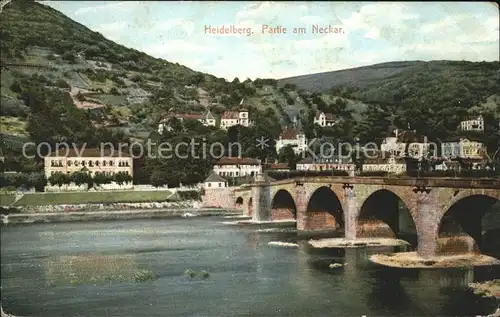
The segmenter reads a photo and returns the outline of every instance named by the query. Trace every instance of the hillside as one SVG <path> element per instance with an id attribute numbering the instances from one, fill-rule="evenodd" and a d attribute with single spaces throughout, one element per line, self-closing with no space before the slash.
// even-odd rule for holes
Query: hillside
<path id="1" fill-rule="evenodd" d="M 280 124 L 285 125 L 301 110 L 307 111 L 309 106 L 294 92 L 279 91 L 274 80 L 256 82 L 234 80 L 230 82 L 221 78 L 195 71 L 179 64 L 152 57 L 142 52 L 122 46 L 70 19 L 61 13 L 43 4 L 27 0 L 14 0 L 2 9 L 0 25 L 2 67 L 1 90 L 2 116 L 14 117 L 6 120 L 7 132 L 27 135 L 25 119 L 30 111 L 22 101 L 19 94 L 28 87 L 20 87 L 23 80 L 26 86 L 42 82 L 46 86 L 72 90 L 73 103 L 80 109 L 95 109 L 105 105 L 104 125 L 126 125 L 126 131 L 137 137 L 146 137 L 155 127 L 162 114 L 170 110 L 181 112 L 202 112 L 209 107 L 214 114 L 218 115 L 226 109 L 237 107 L 244 97 L 246 107 L 264 111 L 270 108 L 279 118 Z M 12 125 L 19 121 L 17 128 Z"/>

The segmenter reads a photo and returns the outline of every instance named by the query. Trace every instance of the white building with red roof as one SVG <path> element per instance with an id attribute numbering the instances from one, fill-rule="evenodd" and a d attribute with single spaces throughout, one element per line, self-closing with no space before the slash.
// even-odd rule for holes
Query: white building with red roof
<path id="1" fill-rule="evenodd" d="M 317 111 L 314 120 L 314 124 L 317 124 L 321 126 L 322 127 L 328 127 L 333 126 L 336 124 L 336 120 L 333 114 L 329 113 L 325 113 L 322 111 Z"/>
<path id="2" fill-rule="evenodd" d="M 260 160 L 251 158 L 233 157 L 221 157 L 215 164 L 213 168 L 214 173 L 220 176 L 233 177 L 255 176 L 262 173 L 262 169 Z"/>
<path id="3" fill-rule="evenodd" d="M 249 113 L 247 109 L 241 109 L 238 111 L 232 111 L 228 110 L 223 113 L 221 117 L 220 128 L 225 130 L 232 126 L 239 125 L 247 127 L 250 125 L 249 118 Z"/>
<path id="4" fill-rule="evenodd" d="M 158 126 L 158 134 L 162 134 L 165 129 L 170 131 L 169 121 L 173 118 L 175 118 L 181 122 L 185 120 L 196 120 L 206 126 L 215 126 L 216 122 L 215 117 L 211 113 L 209 109 L 205 114 L 187 113 L 168 113 L 160 122 Z"/>
<path id="5" fill-rule="evenodd" d="M 281 149 L 287 146 L 292 146 L 295 153 L 298 154 L 305 152 L 307 148 L 307 140 L 305 135 L 300 129 L 296 128 L 287 128 L 282 131 L 279 137 L 276 141 L 276 150 L 279 155 Z"/>

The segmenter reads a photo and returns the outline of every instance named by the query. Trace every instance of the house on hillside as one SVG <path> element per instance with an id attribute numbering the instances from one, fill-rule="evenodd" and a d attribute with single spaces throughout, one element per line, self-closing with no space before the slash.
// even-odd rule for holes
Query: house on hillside
<path id="1" fill-rule="evenodd" d="M 158 125 L 158 134 L 162 134 L 164 130 L 170 131 L 171 128 L 169 122 L 173 118 L 177 118 L 181 123 L 185 120 L 196 120 L 206 126 L 214 126 L 216 125 L 215 121 L 215 117 L 211 113 L 209 109 L 205 114 L 199 114 L 177 113 L 169 113 L 162 119 Z"/>
<path id="2" fill-rule="evenodd" d="M 226 130 L 230 127 L 232 126 L 239 125 L 247 127 L 250 125 L 249 118 L 249 113 L 247 109 L 241 109 L 238 111 L 232 111 L 228 110 L 223 113 L 221 117 L 220 128 Z"/>
<path id="3" fill-rule="evenodd" d="M 459 137 L 454 137 L 456 138 L 451 138 L 441 144 L 441 156 L 447 159 L 456 158 L 483 159 L 486 150 L 484 144 L 476 140 Z"/>
<path id="4" fill-rule="evenodd" d="M 405 159 L 400 157 L 396 157 L 387 152 L 380 152 L 374 157 L 368 158 L 363 162 L 362 169 L 363 172 L 386 172 L 390 174 L 402 174 L 406 172 L 407 168 L 407 164 Z"/>
<path id="5" fill-rule="evenodd" d="M 317 111 L 315 116 L 314 119 L 314 124 L 317 124 L 321 126 L 322 127 L 328 127 L 333 126 L 335 125 L 337 121 L 332 113 L 325 113 L 322 111 Z"/>
<path id="6" fill-rule="evenodd" d="M 280 153 L 281 149 L 287 146 L 291 146 L 296 154 L 304 153 L 307 149 L 308 144 L 307 143 L 307 139 L 303 131 L 300 120 L 296 120 L 294 117 L 294 122 L 293 127 L 288 127 L 283 130 L 276 141 L 275 149 L 278 154 Z"/>
<path id="7" fill-rule="evenodd" d="M 276 152 L 279 154 L 282 149 L 287 146 L 291 146 L 296 154 L 304 153 L 307 149 L 307 140 L 305 134 L 301 131 L 294 127 L 292 128 L 287 128 L 283 130 L 279 137 L 276 141 Z"/>
<path id="8" fill-rule="evenodd" d="M 472 118 L 466 119 L 468 120 L 461 121 L 460 125 L 460 129 L 463 131 L 469 131 L 484 132 L 484 120 L 483 118 L 480 114 L 478 117 Z"/>
<path id="9" fill-rule="evenodd" d="M 421 159 L 428 156 L 429 152 L 431 149 L 431 145 L 428 141 L 426 136 L 418 135 L 415 130 L 405 131 L 400 132 L 397 128 L 393 131 L 393 135 L 385 138 L 382 142 L 380 147 L 380 151 L 389 153 L 395 157 L 406 157 L 406 156 L 417 159 Z"/>

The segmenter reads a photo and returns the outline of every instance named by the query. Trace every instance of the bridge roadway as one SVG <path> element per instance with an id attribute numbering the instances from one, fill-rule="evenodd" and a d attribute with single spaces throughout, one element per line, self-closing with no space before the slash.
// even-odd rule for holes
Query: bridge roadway
<path id="1" fill-rule="evenodd" d="M 397 232 L 405 227 L 414 228 L 418 254 L 423 257 L 436 255 L 443 239 L 448 239 L 445 231 L 465 233 L 474 239 L 477 245 L 481 245 L 481 221 L 487 210 L 500 206 L 500 179 L 444 178 L 409 178 L 371 177 L 302 177 L 271 182 L 265 181 L 261 178 L 250 185 L 244 185 L 231 191 L 232 204 L 257 221 L 288 219 L 297 219 L 297 231 L 343 230 L 347 239 L 354 239 L 358 237 L 389 236 L 397 236 Z M 401 208 L 409 211 L 406 221 L 401 220 Z"/>

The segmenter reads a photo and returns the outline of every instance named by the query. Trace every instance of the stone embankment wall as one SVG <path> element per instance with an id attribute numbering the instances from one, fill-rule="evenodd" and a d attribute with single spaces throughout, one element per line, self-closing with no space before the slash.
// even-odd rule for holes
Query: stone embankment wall
<path id="1" fill-rule="evenodd" d="M 192 208 L 196 209 L 201 207 L 201 202 L 197 201 L 184 201 L 180 202 L 166 202 L 120 203 L 98 204 L 82 204 L 60 205 L 29 206 L 21 206 L 21 212 L 26 213 L 50 213 L 65 212 L 88 211 L 99 211 L 128 210 L 151 209 L 174 208 Z"/>
<path id="2" fill-rule="evenodd" d="M 235 199 L 233 193 L 233 188 L 229 187 L 221 188 L 205 189 L 205 193 L 202 199 L 202 207 L 209 208 L 222 208 L 231 209 L 236 208 Z"/>

